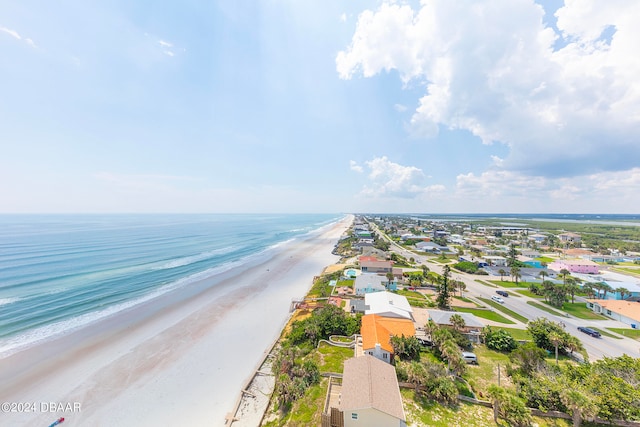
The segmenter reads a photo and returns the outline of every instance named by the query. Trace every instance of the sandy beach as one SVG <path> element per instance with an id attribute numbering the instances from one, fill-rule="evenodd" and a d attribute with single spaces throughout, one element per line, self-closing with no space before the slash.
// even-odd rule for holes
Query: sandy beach
<path id="1" fill-rule="evenodd" d="M 312 284 L 312 278 L 338 259 L 330 251 L 352 220 L 351 216 L 314 237 L 283 245 L 272 258 L 246 269 L 230 271 L 161 297 L 54 340 L 30 348 L 0 360 L 0 402 L 4 402 L 0 418 L 5 425 L 47 426 L 60 417 L 65 417 L 64 426 L 161 426 L 178 425 L 201 426 L 224 426 L 224 416 L 232 410 L 243 385 L 251 375 L 267 349 L 278 336 L 289 314 L 289 305 L 293 297 L 303 296 Z"/>

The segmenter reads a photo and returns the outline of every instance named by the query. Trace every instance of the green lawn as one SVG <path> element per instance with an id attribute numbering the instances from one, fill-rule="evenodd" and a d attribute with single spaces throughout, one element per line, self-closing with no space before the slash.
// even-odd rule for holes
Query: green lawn
<path id="1" fill-rule="evenodd" d="M 352 348 L 348 348 L 333 346 L 326 343 L 322 342 L 317 350 L 314 354 L 313 359 L 318 365 L 320 372 L 328 372 L 343 373 L 343 361 L 354 356 L 354 351 Z"/>
<path id="2" fill-rule="evenodd" d="M 596 320 L 605 320 L 604 316 L 598 314 L 587 308 L 585 302 L 581 302 L 577 303 L 563 303 L 563 310 L 572 315 L 581 319 Z"/>
<path id="3" fill-rule="evenodd" d="M 514 291 L 525 296 L 538 299 L 542 299 L 544 297 L 535 294 L 533 293 L 528 289 L 519 289 Z"/>
<path id="4" fill-rule="evenodd" d="M 469 308 L 455 307 L 455 311 L 469 313 L 471 313 L 478 317 L 484 318 L 488 320 L 506 324 L 514 324 L 516 323 L 506 318 L 500 314 L 490 310 L 483 309 Z"/>
<path id="5" fill-rule="evenodd" d="M 638 329 L 624 328 L 606 328 L 614 332 L 619 334 L 633 339 L 640 340 L 640 330 Z"/>
<path id="6" fill-rule="evenodd" d="M 492 329 L 497 330 L 501 329 L 506 331 L 510 333 L 513 337 L 515 339 L 520 341 L 524 340 L 531 341 L 532 337 L 526 329 L 511 328 L 503 327 L 496 327 L 492 326 Z"/>
<path id="7" fill-rule="evenodd" d="M 527 301 L 527 304 L 531 305 L 537 308 L 557 316 L 563 316 L 565 315 L 561 312 L 557 311 L 545 305 L 532 301 Z"/>
<path id="8" fill-rule="evenodd" d="M 491 287 L 496 288 L 497 286 L 490 283 L 486 281 L 478 279 L 475 279 L 475 281 L 486 286 L 487 286 Z"/>
<path id="9" fill-rule="evenodd" d="M 509 316 L 514 318 L 524 323 L 528 323 L 528 319 L 516 312 L 505 307 L 501 304 L 489 299 L 483 298 L 479 298 L 480 300 L 489 305 L 500 311 L 501 311 Z"/>
<path id="10" fill-rule="evenodd" d="M 518 282 L 518 283 L 510 281 L 491 280 L 490 283 L 506 288 L 528 288 L 529 285 L 525 282 Z"/>

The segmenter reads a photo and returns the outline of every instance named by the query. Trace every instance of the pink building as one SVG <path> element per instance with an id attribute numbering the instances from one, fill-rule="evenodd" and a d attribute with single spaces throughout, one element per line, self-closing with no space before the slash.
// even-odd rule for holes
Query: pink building
<path id="1" fill-rule="evenodd" d="M 593 261 L 585 260 L 579 259 L 581 260 L 575 259 L 577 260 L 558 260 L 550 264 L 549 264 L 548 268 L 557 272 L 562 271 L 560 270 L 565 269 L 572 273 L 599 274 L 599 265 Z"/>

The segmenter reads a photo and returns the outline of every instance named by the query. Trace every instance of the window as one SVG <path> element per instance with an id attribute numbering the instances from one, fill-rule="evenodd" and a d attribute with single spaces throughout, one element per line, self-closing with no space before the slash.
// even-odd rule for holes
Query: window
<path id="1" fill-rule="evenodd" d="M 384 360 L 385 359 L 387 359 L 387 355 L 385 352 L 383 355 Z"/>
<path id="2" fill-rule="evenodd" d="M 352 413 L 351 416 L 352 420 L 357 420 L 358 418 L 358 414 L 356 413 Z"/>
<path id="3" fill-rule="evenodd" d="M 611 310 L 607 310 L 607 315 L 611 315 Z"/>

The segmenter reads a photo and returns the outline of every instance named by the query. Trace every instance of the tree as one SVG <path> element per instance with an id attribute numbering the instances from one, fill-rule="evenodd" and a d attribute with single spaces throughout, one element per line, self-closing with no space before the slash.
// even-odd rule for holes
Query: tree
<path id="1" fill-rule="evenodd" d="M 519 370 L 526 376 L 530 376 L 533 372 L 537 372 L 544 366 L 546 353 L 542 348 L 540 348 L 530 341 L 517 347 L 509 356 L 511 361 L 519 366 Z"/>
<path id="2" fill-rule="evenodd" d="M 512 278 L 515 281 L 516 285 L 518 283 L 518 279 L 521 278 L 520 268 L 515 266 L 510 268 L 510 274 Z"/>
<path id="3" fill-rule="evenodd" d="M 569 270 L 565 269 L 561 269 L 559 273 L 559 276 L 561 276 L 563 280 L 563 285 L 566 285 L 566 280 L 570 275 L 571 274 Z"/>
<path id="4" fill-rule="evenodd" d="M 461 315 L 456 313 L 452 315 L 449 319 L 452 325 L 454 330 L 458 331 L 462 331 L 466 325 L 464 320 L 462 316 Z"/>
<path id="5" fill-rule="evenodd" d="M 571 302 L 574 303 L 574 301 L 575 293 L 579 291 L 580 287 L 578 285 L 580 279 L 570 276 L 566 278 L 566 284 L 565 288 L 567 292 L 571 295 Z"/>
<path id="6" fill-rule="evenodd" d="M 438 293 L 436 300 L 437 306 L 440 309 L 450 309 L 450 302 L 449 304 L 450 296 L 449 284 L 450 276 L 450 269 L 448 265 L 445 265 L 443 273 L 441 277 Z"/>
<path id="7" fill-rule="evenodd" d="M 532 422 L 532 418 L 529 410 L 525 405 L 524 401 L 516 396 L 512 395 L 503 388 L 492 384 L 489 388 L 488 392 L 491 399 L 494 413 L 494 420 L 497 424 L 499 418 L 504 419 L 509 426 L 522 427 L 530 426 Z"/>
<path id="8" fill-rule="evenodd" d="M 600 282 L 601 284 L 601 290 L 603 291 L 603 295 L 602 299 L 606 299 L 607 292 L 612 292 L 613 290 L 613 289 L 610 285 L 605 282 Z"/>
<path id="9" fill-rule="evenodd" d="M 560 334 L 555 331 L 551 331 L 548 335 L 548 339 L 550 343 L 554 346 L 555 352 L 555 356 L 556 366 L 558 363 L 558 347 L 563 343 L 563 339 L 560 335 Z"/>
<path id="10" fill-rule="evenodd" d="M 623 300 L 625 295 L 630 295 L 630 291 L 627 288 L 623 287 L 617 287 L 619 288 L 615 288 L 614 291 L 615 292 L 620 294 L 620 299 Z"/>
<path id="11" fill-rule="evenodd" d="M 487 348 L 503 352 L 510 352 L 516 349 L 518 345 L 517 342 L 510 333 L 503 329 L 499 329 L 495 330 L 490 326 L 486 326 L 483 330 L 484 341 Z"/>
<path id="12" fill-rule="evenodd" d="M 498 270 L 498 274 L 500 274 L 500 280 L 503 281 L 503 278 L 505 274 L 506 276 L 506 271 L 502 268 Z"/>
<path id="13" fill-rule="evenodd" d="M 579 389 L 575 383 L 570 385 L 567 385 L 561 390 L 560 395 L 562 402 L 567 408 L 572 416 L 574 427 L 580 427 L 581 423 L 583 419 L 590 420 L 594 417 L 597 412 L 597 407 L 594 402 L 594 398 L 580 388 Z"/>
<path id="14" fill-rule="evenodd" d="M 404 336 L 392 336 L 390 339 L 390 343 L 393 349 L 395 357 L 398 357 L 402 360 L 413 360 L 420 361 L 420 354 L 421 346 L 418 340 L 415 336 L 406 337 Z"/>
<path id="15" fill-rule="evenodd" d="M 517 250 L 516 252 L 515 244 L 512 242 L 509 246 L 509 250 L 507 256 L 507 266 L 512 267 L 516 265 Z"/>
<path id="16" fill-rule="evenodd" d="M 544 282 L 548 276 L 549 274 L 544 270 L 542 270 L 539 274 L 540 277 L 542 282 Z"/>

